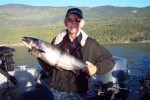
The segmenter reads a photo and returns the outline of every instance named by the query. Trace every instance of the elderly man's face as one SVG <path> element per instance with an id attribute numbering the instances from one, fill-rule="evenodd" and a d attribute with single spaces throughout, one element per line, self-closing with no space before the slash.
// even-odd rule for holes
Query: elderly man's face
<path id="1" fill-rule="evenodd" d="M 74 34 L 76 34 L 80 31 L 81 27 L 81 20 L 84 20 L 82 19 L 77 15 L 75 14 L 70 14 L 66 19 L 66 25 L 68 29 L 69 33 Z"/>

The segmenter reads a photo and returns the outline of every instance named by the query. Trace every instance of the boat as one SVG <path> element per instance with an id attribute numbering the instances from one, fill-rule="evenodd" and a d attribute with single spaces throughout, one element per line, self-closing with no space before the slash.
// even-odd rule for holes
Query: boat
<path id="1" fill-rule="evenodd" d="M 19 68 L 17 69 L 13 69 L 13 58 L 12 60 L 13 49 L 8 47 L 0 47 L 0 100 L 19 100 L 19 97 L 22 93 L 35 89 L 37 83 L 44 84 L 44 80 L 43 80 L 39 77 L 42 70 L 42 69 L 39 64 L 39 66 L 32 68 L 27 68 L 27 65 L 16 66 Z M 123 96 L 123 100 L 131 100 L 131 98 L 132 96 L 125 95 L 119 95 L 122 90 L 125 90 L 122 92 L 127 94 L 126 91 L 130 92 L 131 90 L 128 89 L 128 83 L 130 79 L 130 72 L 127 59 L 119 57 L 113 56 L 113 60 L 114 59 L 116 63 L 114 67 L 110 71 L 105 74 L 99 75 L 95 75 L 95 76 L 91 78 L 91 89 L 90 89 L 88 97 L 94 100 L 98 100 L 101 98 L 105 98 L 105 100 L 113 100 L 116 98 L 121 98 L 122 100 L 122 96 Z M 134 100 L 138 100 L 138 98 L 134 98 Z M 97 87 L 94 86 L 96 85 Z"/>

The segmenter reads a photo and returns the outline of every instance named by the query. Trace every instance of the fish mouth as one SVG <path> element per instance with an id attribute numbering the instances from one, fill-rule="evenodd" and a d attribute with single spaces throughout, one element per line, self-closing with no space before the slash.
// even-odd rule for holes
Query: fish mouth
<path id="1" fill-rule="evenodd" d="M 23 44 L 29 48 L 31 49 L 30 42 L 27 37 L 23 37 L 22 40 Z"/>
<path id="2" fill-rule="evenodd" d="M 30 42 L 28 38 L 27 37 L 23 37 L 22 40 L 24 42 L 28 42 L 26 43 Z"/>
<path id="3" fill-rule="evenodd" d="M 24 37 L 23 36 L 22 41 L 26 41 L 26 38 Z"/>

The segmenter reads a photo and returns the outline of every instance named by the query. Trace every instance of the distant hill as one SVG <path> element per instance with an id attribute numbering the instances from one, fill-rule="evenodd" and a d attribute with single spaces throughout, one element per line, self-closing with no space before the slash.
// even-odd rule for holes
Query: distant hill
<path id="1" fill-rule="evenodd" d="M 0 8 L 0 26 L 7 27 L 11 27 L 11 26 L 15 27 L 28 26 L 28 27 L 33 26 L 40 26 L 57 25 L 62 24 L 62 19 L 63 21 L 66 12 L 68 8 L 72 7 L 60 7 L 42 6 L 34 6 L 18 4 L 8 4 L 6 5 L 1 5 Z M 141 8 L 129 7 L 124 7 L 106 6 L 101 6 L 97 7 L 81 7 L 84 13 L 85 19 L 88 22 L 92 22 L 90 21 L 97 22 L 97 21 L 100 22 L 102 21 L 116 19 L 124 17 L 129 18 L 129 17 L 140 18 L 146 18 L 144 19 L 150 18 L 150 6 Z"/>
<path id="2" fill-rule="evenodd" d="M 94 38 L 99 42 L 104 43 L 125 42 L 133 42 L 146 41 L 150 41 L 150 6 L 145 7 L 141 8 L 133 7 L 120 7 L 112 6 L 106 5 L 108 6 L 88 7 L 78 7 L 83 10 L 84 16 L 84 18 L 86 22 L 84 27 L 83 28 L 88 34 L 89 35 Z M 74 6 L 62 7 L 40 6 L 34 6 L 18 4 L 8 4 L 6 5 L 0 5 L 0 45 L 3 44 L 16 44 L 21 43 L 21 38 L 24 36 L 31 36 L 43 39 L 47 41 L 51 41 L 64 27 L 63 20 L 68 9 Z"/>

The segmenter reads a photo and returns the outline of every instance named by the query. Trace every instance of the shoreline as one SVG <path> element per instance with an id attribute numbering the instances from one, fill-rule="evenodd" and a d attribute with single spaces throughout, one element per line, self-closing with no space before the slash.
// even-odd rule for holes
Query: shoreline
<path id="1" fill-rule="evenodd" d="M 136 43 L 150 43 L 150 40 L 146 41 L 142 41 L 138 42 L 131 42 L 127 41 L 121 42 L 117 42 L 105 43 L 100 43 L 103 44 L 120 44 L 118 43 L 123 44 Z M 0 44 L 0 46 L 24 46 L 24 44 L 22 43 L 18 43 L 14 44 Z"/>
<path id="2" fill-rule="evenodd" d="M 14 44 L 0 44 L 0 46 L 24 46 L 24 44 L 22 43 L 18 43 Z"/>

